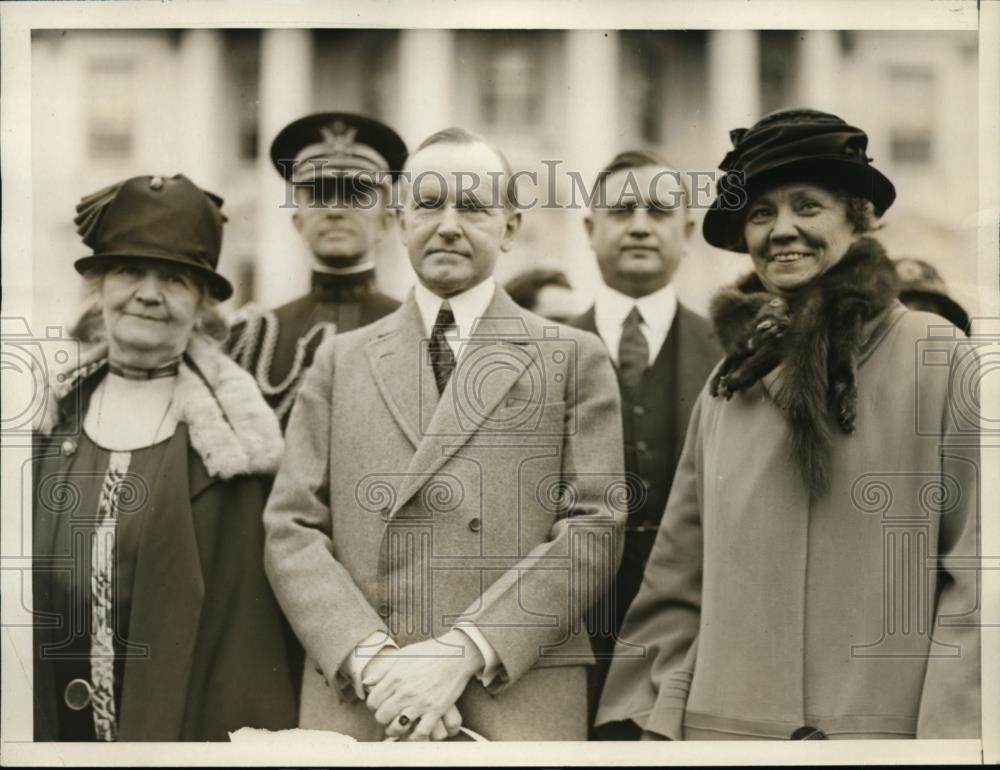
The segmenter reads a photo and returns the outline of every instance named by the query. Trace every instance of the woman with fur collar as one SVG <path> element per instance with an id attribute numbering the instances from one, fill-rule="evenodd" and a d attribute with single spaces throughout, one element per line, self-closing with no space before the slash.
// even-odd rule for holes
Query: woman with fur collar
<path id="1" fill-rule="evenodd" d="M 96 303 L 80 328 L 86 331 L 80 360 L 54 378 L 36 432 L 33 473 L 35 656 L 35 740 L 106 741 L 227 741 L 227 732 L 243 727 L 293 728 L 296 715 L 283 621 L 262 569 L 262 509 L 283 448 L 279 425 L 250 377 L 221 352 L 211 333 L 224 328 L 212 307 L 233 292 L 227 280 L 216 272 L 224 220 L 219 199 L 178 177 L 137 176 L 87 197 L 77 206 L 79 233 L 95 253 L 74 263 L 88 282 Z"/>
<path id="2" fill-rule="evenodd" d="M 870 232 L 896 195 L 892 183 L 869 163 L 866 134 L 833 115 L 803 109 L 774 112 L 749 129 L 732 131 L 734 148 L 723 161 L 717 199 L 704 220 L 704 237 L 715 246 L 749 254 L 755 271 L 716 295 L 710 313 L 726 355 L 699 396 L 672 491 L 638 597 L 626 617 L 596 720 L 607 729 L 637 728 L 645 739 L 973 738 L 980 734 L 977 554 L 977 397 L 964 388 L 977 371 L 974 353 L 942 317 L 906 310 L 898 301 L 895 268 Z"/>

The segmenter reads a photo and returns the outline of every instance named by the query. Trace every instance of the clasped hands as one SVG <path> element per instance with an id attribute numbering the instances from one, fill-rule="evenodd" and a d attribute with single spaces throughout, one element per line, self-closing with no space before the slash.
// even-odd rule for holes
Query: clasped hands
<path id="1" fill-rule="evenodd" d="M 463 721 L 455 704 L 470 680 L 484 665 L 482 654 L 469 636 L 461 631 L 454 629 L 437 639 L 431 639 L 399 648 L 382 648 L 365 667 L 361 681 L 366 693 L 365 702 L 379 724 L 383 725 L 387 737 L 417 741 L 442 740 L 457 734 Z"/>

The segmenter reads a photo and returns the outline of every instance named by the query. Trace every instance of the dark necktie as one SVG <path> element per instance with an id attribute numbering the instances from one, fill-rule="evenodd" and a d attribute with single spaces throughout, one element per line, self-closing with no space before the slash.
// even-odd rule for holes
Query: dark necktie
<path id="1" fill-rule="evenodd" d="M 648 366 L 649 354 L 649 348 L 647 340 L 640 327 L 643 319 L 636 305 L 624 320 L 619 347 L 619 372 L 620 380 L 634 398 L 639 395 L 643 373 Z"/>
<path id="2" fill-rule="evenodd" d="M 442 393 L 454 369 L 456 361 L 454 354 L 446 338 L 445 331 L 456 325 L 454 315 L 448 303 L 444 302 L 441 306 L 433 327 L 428 349 L 430 361 L 439 393 Z"/>

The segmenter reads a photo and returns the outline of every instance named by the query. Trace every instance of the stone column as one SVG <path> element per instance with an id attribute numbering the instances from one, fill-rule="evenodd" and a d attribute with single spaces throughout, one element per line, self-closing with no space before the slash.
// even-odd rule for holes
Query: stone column
<path id="1" fill-rule="evenodd" d="M 710 150 L 710 157 L 722 158 L 731 146 L 729 131 L 734 128 L 751 126 L 760 116 L 759 40 L 757 32 L 744 30 L 720 30 L 710 32 L 708 38 L 708 87 L 709 135 L 705 141 Z"/>
<path id="2" fill-rule="evenodd" d="M 262 32 L 260 51 L 259 131 L 258 142 L 258 241 L 255 266 L 255 300 L 267 306 L 282 304 L 308 290 L 311 259 L 308 250 L 291 223 L 292 209 L 287 206 L 289 195 L 284 181 L 272 165 L 269 154 L 270 144 L 280 129 L 293 120 L 317 110 L 313 100 L 312 76 L 313 72 L 311 31 L 296 29 L 271 29 Z"/>
<path id="3" fill-rule="evenodd" d="M 181 40 L 179 64 L 179 81 L 185 85 L 179 108 L 180 130 L 179 155 L 182 160 L 181 170 L 197 184 L 213 192 L 223 189 L 224 157 L 233 149 L 222 147 L 225 116 L 219 116 L 219 106 L 223 101 L 223 40 L 221 31 L 208 29 L 195 29 L 184 32 Z"/>
<path id="4" fill-rule="evenodd" d="M 842 76 L 842 56 L 837 32 L 828 30 L 810 30 L 802 32 L 803 38 L 800 45 L 799 76 L 798 90 L 799 94 L 799 103 L 804 106 L 840 115 L 842 108 L 839 97 L 843 85 Z"/>
<path id="5" fill-rule="evenodd" d="M 455 71 L 457 65 L 455 51 L 455 33 L 450 30 L 417 30 L 402 30 L 399 34 L 399 102 L 396 108 L 394 126 L 411 149 L 433 132 L 451 125 L 455 122 Z"/>
<path id="6" fill-rule="evenodd" d="M 620 112 L 620 78 L 619 33 L 615 31 L 587 30 L 574 30 L 565 32 L 563 65 L 564 69 L 565 97 L 563 108 L 563 130 L 562 155 L 554 159 L 563 161 L 556 170 L 560 200 L 567 205 L 573 193 L 569 176 L 572 171 L 579 174 L 587 191 L 591 189 L 597 173 L 618 152 L 624 149 L 618 119 Z M 572 209 L 564 212 L 563 220 L 566 263 L 564 267 L 574 287 L 583 296 L 592 298 L 601 279 L 582 224 L 585 210 Z M 585 195 L 575 192 L 577 205 L 586 206 Z"/>

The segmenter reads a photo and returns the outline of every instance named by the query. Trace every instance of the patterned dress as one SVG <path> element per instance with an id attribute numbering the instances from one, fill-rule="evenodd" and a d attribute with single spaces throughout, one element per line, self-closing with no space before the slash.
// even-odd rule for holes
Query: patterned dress
<path id="1" fill-rule="evenodd" d="M 128 632 L 140 535 L 147 518 L 154 515 L 161 492 L 156 482 L 163 476 L 169 438 L 145 448 L 124 452 L 106 450 L 82 432 L 78 446 L 70 444 L 73 453 L 68 470 L 60 478 L 43 480 L 50 490 L 64 489 L 69 505 L 57 528 L 54 553 L 72 556 L 73 569 L 52 571 L 53 593 L 57 614 L 67 620 L 64 646 L 48 651 L 54 657 L 61 740 L 84 741 L 116 741 L 126 661 L 130 656 L 146 656 L 146 645 L 129 643 Z"/>

